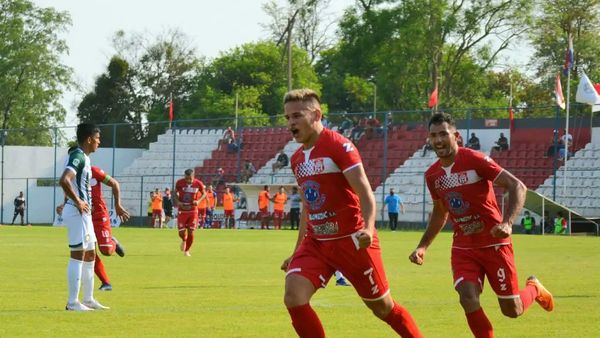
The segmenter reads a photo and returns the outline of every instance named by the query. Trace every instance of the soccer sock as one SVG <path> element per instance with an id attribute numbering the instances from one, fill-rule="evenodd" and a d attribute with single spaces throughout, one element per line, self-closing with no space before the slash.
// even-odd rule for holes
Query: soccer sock
<path id="1" fill-rule="evenodd" d="M 470 313 L 466 313 L 467 322 L 475 338 L 493 338 L 493 329 L 491 324 L 489 320 L 485 314 L 482 308 L 475 311 Z"/>
<path id="2" fill-rule="evenodd" d="M 308 302 L 307 304 L 302 305 L 290 308 L 288 310 L 292 320 L 292 324 L 296 332 L 300 338 L 325 338 L 325 333 L 319 318 Z"/>
<path id="3" fill-rule="evenodd" d="M 394 301 L 394 306 L 388 315 L 383 320 L 392 327 L 394 331 L 401 335 L 401 337 L 423 337 L 414 320 L 408 311 L 397 303 Z"/>
<path id="4" fill-rule="evenodd" d="M 82 268 L 83 262 L 70 257 L 67 269 L 68 293 L 68 303 L 74 303 L 78 301 L 78 296 L 80 288 L 80 284 L 82 275 Z"/>
<path id="5" fill-rule="evenodd" d="M 533 285 L 526 285 L 526 287 L 519 292 L 520 297 L 523 305 L 523 311 L 525 311 L 533 302 L 537 296 L 537 288 Z"/>
<path id="6" fill-rule="evenodd" d="M 81 282 L 83 290 L 83 301 L 89 301 L 93 299 L 94 283 L 94 261 L 89 262 L 85 261 L 83 263 Z"/>
<path id="7" fill-rule="evenodd" d="M 185 250 L 183 251 L 189 251 L 193 243 L 194 239 L 194 232 L 192 231 L 188 231 L 188 235 L 186 241 Z"/>
<path id="8" fill-rule="evenodd" d="M 99 256 L 100 255 L 96 255 L 95 258 L 94 271 L 95 273 L 103 284 L 110 284 L 110 282 L 105 270 L 104 265 L 102 261 Z"/>

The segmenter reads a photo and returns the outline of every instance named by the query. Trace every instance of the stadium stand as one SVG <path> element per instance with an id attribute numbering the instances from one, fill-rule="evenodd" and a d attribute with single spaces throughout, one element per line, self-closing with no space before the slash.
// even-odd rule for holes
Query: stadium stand
<path id="1" fill-rule="evenodd" d="M 211 156 L 211 152 L 218 146 L 218 140 L 222 137 L 223 129 L 179 129 L 177 130 L 170 130 L 166 133 L 158 136 L 157 142 L 151 143 L 148 150 L 144 151 L 141 157 L 134 160 L 133 164 L 125 169 L 118 179 L 121 184 L 122 196 L 122 202 L 132 215 L 145 214 L 146 205 L 149 192 L 157 188 L 172 187 L 173 163 L 175 163 L 175 177 L 183 176 L 184 170 L 200 165 Z M 173 161 L 173 154 L 175 148 L 175 161 Z M 174 140 L 177 145 L 174 147 Z"/>
<path id="2" fill-rule="evenodd" d="M 249 184 L 295 184 L 296 182 L 295 178 L 291 170 L 289 165 L 276 171 L 275 174 L 272 170 L 272 165 L 276 160 L 279 152 L 275 152 L 273 156 L 266 162 L 264 166 L 260 167 L 255 175 L 249 179 Z M 300 146 L 300 144 L 291 139 L 283 148 L 283 149 L 290 160 L 292 155 Z"/>

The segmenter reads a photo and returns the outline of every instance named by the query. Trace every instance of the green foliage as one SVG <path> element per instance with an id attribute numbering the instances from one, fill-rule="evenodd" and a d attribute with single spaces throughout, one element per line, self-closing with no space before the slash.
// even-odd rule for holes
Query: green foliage
<path id="1" fill-rule="evenodd" d="M 0 83 L 0 107 L 2 122 L 1 129 L 16 128 L 40 128 L 34 133 L 28 133 L 27 138 L 18 131 L 10 132 L 6 136 L 5 144 L 32 145 L 51 145 L 53 138 L 51 126 L 64 121 L 65 109 L 58 103 L 63 90 L 71 84 L 71 70 L 60 62 L 60 57 L 68 51 L 65 41 L 59 37 L 71 23 L 70 18 L 67 13 L 57 11 L 52 8 L 37 7 L 29 0 L 6 0 L 0 2 Z"/>

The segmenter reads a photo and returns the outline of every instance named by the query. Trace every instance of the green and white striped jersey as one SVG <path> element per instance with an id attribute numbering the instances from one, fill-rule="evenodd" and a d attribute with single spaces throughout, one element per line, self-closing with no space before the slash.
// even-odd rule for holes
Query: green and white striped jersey
<path id="1" fill-rule="evenodd" d="M 76 174 L 74 181 L 71 181 L 71 185 L 74 190 L 80 199 L 86 202 L 91 206 L 92 201 L 91 194 L 91 186 L 90 182 L 92 173 L 91 172 L 91 163 L 89 157 L 85 154 L 81 148 L 77 148 L 70 152 L 65 168 L 72 171 Z"/>

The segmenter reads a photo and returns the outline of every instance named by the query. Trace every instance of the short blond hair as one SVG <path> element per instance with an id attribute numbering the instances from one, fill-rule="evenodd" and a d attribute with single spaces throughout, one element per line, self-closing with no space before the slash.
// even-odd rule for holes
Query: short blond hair
<path id="1" fill-rule="evenodd" d="M 321 103 L 319 95 L 315 91 L 311 89 L 305 88 L 300 89 L 295 89 L 290 91 L 285 94 L 284 99 L 284 104 L 290 102 L 310 102 L 315 101 L 319 104 Z"/>

